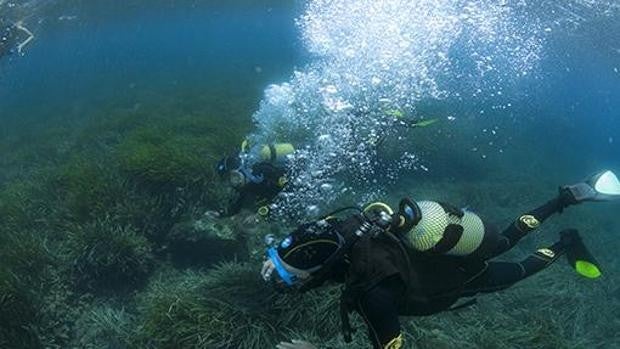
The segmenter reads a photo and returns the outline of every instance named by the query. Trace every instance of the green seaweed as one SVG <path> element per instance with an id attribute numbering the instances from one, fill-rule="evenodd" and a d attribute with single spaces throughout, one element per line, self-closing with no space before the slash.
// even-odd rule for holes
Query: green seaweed
<path id="1" fill-rule="evenodd" d="M 0 237 L 0 285 L 0 333 L 0 344 L 4 339 L 16 347 L 34 348 L 45 346 L 38 335 L 38 329 L 43 322 L 44 309 L 47 305 L 44 300 L 55 280 L 59 266 L 59 259 L 51 250 L 47 240 L 32 232 L 21 232 L 4 228 Z"/>
<path id="2" fill-rule="evenodd" d="M 283 340 L 282 335 L 293 327 L 302 325 L 307 326 L 318 325 L 321 321 L 333 322 L 336 297 L 330 297 L 328 302 L 321 301 L 324 297 L 307 297 L 303 299 L 299 296 L 278 294 L 258 277 L 255 265 L 231 262 L 222 264 L 207 273 L 187 272 L 181 276 L 163 277 L 154 281 L 139 301 L 140 317 L 144 321 L 142 337 L 152 341 L 157 348 L 267 348 L 275 346 L 278 339 Z M 332 308 L 331 312 L 314 317 L 326 309 L 325 305 Z M 337 325 L 329 331 L 332 335 L 338 329 Z M 308 307 L 312 304 L 320 307 Z"/>
<path id="3" fill-rule="evenodd" d="M 5 347 L 20 348 L 35 348 L 41 346 L 37 338 L 30 329 L 33 324 L 36 323 L 36 306 L 28 292 L 24 292 L 25 288 L 17 277 L 2 266 L 0 269 L 0 346 Z"/>
<path id="4" fill-rule="evenodd" d="M 99 292 L 103 290 L 124 289 L 135 287 L 149 275 L 154 265 L 154 259 L 150 244 L 147 239 L 139 234 L 131 226 L 119 226 L 104 218 L 88 224 L 75 226 L 68 230 L 67 253 L 75 281 L 81 287 L 94 292 Z"/>
<path id="5" fill-rule="evenodd" d="M 55 190 L 61 193 L 68 215 L 79 221 L 87 221 L 103 215 L 113 207 L 126 189 L 122 178 L 117 175 L 118 171 L 112 164 L 96 159 L 90 159 L 86 156 L 76 156 L 59 169 L 54 182 Z"/>
<path id="6" fill-rule="evenodd" d="M 117 153 L 121 168 L 136 179 L 159 187 L 182 187 L 194 184 L 212 181 L 214 177 L 214 163 L 222 156 L 236 147 L 240 141 L 232 137 L 226 137 L 235 126 L 230 125 L 214 127 L 212 120 L 205 117 L 186 116 L 172 120 L 168 120 L 142 127 L 136 129 L 120 143 Z"/>
<path id="7" fill-rule="evenodd" d="M 134 318 L 122 307 L 115 306 L 108 304 L 95 304 L 85 309 L 76 322 L 76 332 L 72 342 L 72 347 L 87 349 L 99 349 L 130 348 L 133 340 L 134 328 Z"/>

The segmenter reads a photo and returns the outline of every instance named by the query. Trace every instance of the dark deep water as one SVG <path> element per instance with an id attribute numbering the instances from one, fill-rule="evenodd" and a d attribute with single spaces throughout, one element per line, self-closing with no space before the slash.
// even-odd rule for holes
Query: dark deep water
<path id="1" fill-rule="evenodd" d="M 222 223 L 230 230 L 251 230 L 248 246 L 230 248 L 230 239 L 206 252 L 213 238 L 177 236 L 186 220 L 215 207 L 221 197 L 212 193 L 219 186 L 199 176 L 213 169 L 212 162 L 228 151 L 253 128 L 251 116 L 259 108 L 267 85 L 289 81 L 294 71 L 307 67 L 314 57 L 308 54 L 294 20 L 303 13 L 303 3 L 290 1 L 209 1 L 99 2 L 75 1 L 29 18 L 37 37 L 23 55 L 0 56 L 0 220 L 0 245 L 6 244 L 6 265 L 34 278 L 20 283 L 34 301 L 12 313 L 37 314 L 25 320 L 47 335 L 37 344 L 0 343 L 0 347 L 85 347 L 97 340 L 97 348 L 187 347 L 206 348 L 255 348 L 284 339 L 262 315 L 269 295 L 254 281 L 262 256 L 257 236 L 273 229 L 267 225 L 247 228 L 241 220 Z M 419 110 L 432 116 L 454 115 L 456 119 L 420 131 L 423 158 L 430 171 L 404 172 L 402 181 L 387 189 L 392 197 L 411 190 L 415 197 L 433 196 L 495 216 L 501 224 L 555 194 L 558 186 L 606 168 L 620 173 L 620 21 L 616 15 L 591 21 L 580 30 L 550 34 L 535 74 L 517 82 L 506 82 L 503 96 L 423 101 Z M 602 280 L 579 280 L 564 263 L 502 298 L 483 298 L 486 304 L 468 312 L 423 319 L 407 328 L 419 347 L 523 347 L 548 348 L 619 347 L 616 318 L 620 307 L 618 202 L 572 209 L 550 223 L 545 233 L 532 238 L 510 256 L 521 256 L 552 240 L 551 234 L 568 226 L 577 226 L 608 272 Z M 149 242 L 149 265 L 122 269 L 147 269 L 142 278 L 124 280 L 131 290 L 94 290 L 75 281 L 76 275 L 98 266 L 93 263 L 75 271 L 76 265 L 86 259 L 66 251 L 83 247 L 80 239 L 92 230 L 106 237 L 119 232 L 104 226 L 134 227 L 139 238 Z M 303 327 L 308 322 L 321 325 L 326 313 L 291 317 L 292 332 L 342 348 L 334 327 L 315 332 Z M 214 310 L 234 316 L 248 316 L 239 331 L 200 316 Z M 235 252 L 230 265 L 218 266 L 216 277 L 210 277 L 210 267 L 229 248 Z M 458 342 L 451 330 L 465 324 L 472 335 Z M 212 329 L 219 345 L 192 336 Z M 39 266 L 35 253 L 51 254 L 54 262 Z M 27 338 L 26 326 L 15 319 L 17 337 Z M 161 168 L 148 168 L 162 158 L 170 162 Z M 259 334 L 247 340 L 243 337 L 248 327 Z M 227 331 L 244 340 L 216 337 Z M 4 270 L 0 259 L 0 281 L 10 278 Z M 224 311 L 208 299 L 223 299 Z M 21 289 L 0 285 L 0 293 Z M 196 158 L 176 160 L 195 151 Z M 209 161 L 192 167 L 197 157 Z M 193 251 L 174 250 L 175 243 Z M 93 273 L 96 278 L 107 280 L 104 273 Z M 253 291 L 238 287 L 246 281 Z M 483 321 L 467 323 L 472 315 Z M 45 307 L 51 297 L 59 302 Z M 191 167 L 187 174 L 176 167 Z M 361 333 L 355 344 L 365 343 Z M 181 267 L 173 263 L 186 257 Z"/>

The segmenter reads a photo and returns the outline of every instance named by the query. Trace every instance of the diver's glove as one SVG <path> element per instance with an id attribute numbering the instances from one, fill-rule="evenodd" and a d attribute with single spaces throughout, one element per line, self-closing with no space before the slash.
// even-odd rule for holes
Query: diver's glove
<path id="1" fill-rule="evenodd" d="M 565 207 L 587 201 L 608 201 L 620 198 L 620 182 L 616 176 L 612 171 L 604 171 L 594 175 L 582 182 L 576 184 L 560 187 L 559 194 L 559 199 L 563 207 Z"/>

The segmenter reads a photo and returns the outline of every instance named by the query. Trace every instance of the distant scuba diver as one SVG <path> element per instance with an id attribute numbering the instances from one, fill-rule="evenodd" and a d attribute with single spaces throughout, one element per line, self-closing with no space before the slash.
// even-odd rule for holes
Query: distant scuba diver
<path id="1" fill-rule="evenodd" d="M 255 209 L 260 216 L 267 216 L 269 212 L 269 204 L 287 183 L 287 157 L 296 150 L 291 143 L 277 143 L 260 146 L 258 150 L 259 161 L 253 164 L 248 164 L 249 145 L 244 141 L 239 152 L 225 157 L 216 164 L 216 171 L 221 178 L 227 181 L 230 186 L 237 192 L 237 197 L 225 211 L 220 213 L 220 216 L 231 216 L 237 214 L 243 207 Z"/>
<path id="2" fill-rule="evenodd" d="M 237 197 L 228 208 L 218 213 L 210 212 L 211 215 L 222 217 L 231 216 L 240 212 L 242 208 L 248 208 L 257 209 L 257 213 L 261 216 L 266 216 L 270 214 L 269 204 L 287 183 L 287 175 L 288 156 L 295 151 L 295 147 L 289 143 L 277 143 L 260 145 L 257 150 L 259 161 L 253 164 L 248 162 L 250 147 L 246 139 L 242 144 L 239 151 L 223 158 L 216 164 L 216 171 L 222 180 L 226 180 L 231 187 L 237 192 Z M 412 129 L 430 126 L 439 120 L 437 119 L 424 120 L 420 119 L 407 119 L 404 113 L 398 110 L 389 110 L 384 113 L 395 121 L 395 129 Z M 379 137 L 370 139 L 369 142 L 378 147 L 386 140 L 386 134 Z"/>
<path id="3" fill-rule="evenodd" d="M 34 38 L 34 34 L 26 27 L 22 21 L 19 21 L 15 23 L 8 23 L 0 18 L 0 58 L 1 58 L 15 52 L 19 54 L 23 54 L 23 50 Z"/>
<path id="4" fill-rule="evenodd" d="M 314 222 L 301 225 L 276 246 L 269 248 L 261 273 L 265 281 L 272 281 L 276 287 L 301 292 L 320 286 L 327 280 L 345 283 L 341 299 L 341 314 L 345 341 L 351 341 L 351 330 L 347 315 L 354 310 L 362 317 L 367 325 L 369 338 L 375 348 L 395 349 L 403 347 L 403 336 L 400 329 L 399 316 L 422 316 L 462 307 L 474 303 L 475 299 L 453 307 L 460 298 L 502 290 L 548 267 L 564 254 L 578 273 L 591 279 L 602 275 L 599 265 L 588 251 L 576 230 L 569 229 L 559 232 L 560 239 L 549 247 L 539 249 L 521 262 L 503 262 L 491 260 L 515 246 L 519 240 L 535 229 L 552 214 L 562 212 L 566 207 L 586 201 L 602 201 L 620 198 L 620 183 L 614 173 L 606 171 L 578 184 L 560 187 L 558 196 L 539 207 L 522 215 L 501 233 L 493 229 L 476 214 L 441 202 L 402 200 L 396 213 L 385 203 L 372 203 L 363 210 L 353 207 L 340 209 Z M 306 342 L 297 341 L 289 343 L 280 343 L 277 348 L 308 349 L 316 347 Z M 342 219 L 336 217 L 338 213 L 355 208 L 357 213 Z"/>

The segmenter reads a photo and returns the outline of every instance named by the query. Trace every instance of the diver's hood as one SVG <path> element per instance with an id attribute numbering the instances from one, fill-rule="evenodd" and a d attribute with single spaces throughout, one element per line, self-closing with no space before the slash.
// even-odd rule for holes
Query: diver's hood
<path id="1" fill-rule="evenodd" d="M 261 183 L 264 179 L 262 175 L 255 175 L 250 166 L 249 167 L 240 154 L 233 154 L 235 155 L 226 156 L 217 163 L 216 167 L 216 171 L 221 178 L 228 176 L 229 183 L 235 188 L 239 188 L 251 183 Z"/>
<path id="2" fill-rule="evenodd" d="M 306 290 L 324 282 L 325 278 L 319 277 L 324 275 L 321 270 L 332 267 L 333 261 L 337 259 L 345 243 L 343 236 L 339 234 L 335 225 L 323 219 L 318 221 L 301 225 L 284 239 L 276 246 L 268 249 L 267 256 L 272 262 L 279 278 L 275 280 L 277 284 L 284 284 L 289 288 L 299 290 Z M 301 271 L 309 274 L 309 278 L 299 279 L 293 270 Z"/>
<path id="3" fill-rule="evenodd" d="M 248 181 L 247 178 L 243 172 L 239 170 L 230 170 L 228 176 L 228 180 L 230 184 L 233 188 L 240 188 L 246 185 Z"/>

